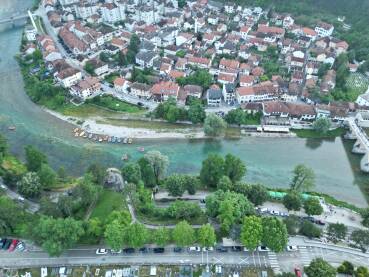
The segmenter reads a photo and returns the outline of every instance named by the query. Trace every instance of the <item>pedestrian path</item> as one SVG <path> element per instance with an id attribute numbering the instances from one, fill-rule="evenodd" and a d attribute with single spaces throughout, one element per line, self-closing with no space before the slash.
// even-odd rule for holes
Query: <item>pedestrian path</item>
<path id="1" fill-rule="evenodd" d="M 269 251 L 268 254 L 268 258 L 270 266 L 273 270 L 275 272 L 280 272 L 280 267 L 279 263 L 277 259 L 277 255 L 273 252 Z"/>
<path id="2" fill-rule="evenodd" d="M 304 266 L 308 266 L 310 264 L 311 260 L 310 254 L 308 248 L 305 246 L 299 246 L 299 249 L 301 257 L 301 261 L 303 265 Z"/>

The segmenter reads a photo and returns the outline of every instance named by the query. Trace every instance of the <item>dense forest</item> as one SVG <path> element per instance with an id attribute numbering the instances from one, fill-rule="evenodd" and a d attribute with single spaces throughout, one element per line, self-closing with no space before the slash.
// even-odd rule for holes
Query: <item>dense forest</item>
<path id="1" fill-rule="evenodd" d="M 234 0 L 237 4 L 255 6 L 260 6 L 264 8 L 269 8 L 277 12 L 287 12 L 293 14 L 297 24 L 301 24 L 309 26 L 314 26 L 314 23 L 318 20 L 323 20 L 332 24 L 335 26 L 335 36 L 345 40 L 349 43 L 351 52 L 356 59 L 360 61 L 369 59 L 369 0 L 311 0 L 297 0 L 293 1 L 289 0 Z M 337 20 L 338 15 L 339 17 L 345 16 L 345 23 L 349 24 L 353 27 L 349 31 L 345 31 L 342 27 L 342 23 Z"/>

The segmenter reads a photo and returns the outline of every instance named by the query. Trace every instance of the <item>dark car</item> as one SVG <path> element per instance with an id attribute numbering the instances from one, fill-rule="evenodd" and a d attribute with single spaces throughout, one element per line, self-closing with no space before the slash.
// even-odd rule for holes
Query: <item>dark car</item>
<path id="1" fill-rule="evenodd" d="M 150 252 L 150 248 L 144 247 L 143 247 L 139 249 L 139 252 L 144 253 L 149 253 Z"/>
<path id="2" fill-rule="evenodd" d="M 314 221 L 316 222 L 315 223 L 319 225 L 325 226 L 326 225 L 325 222 L 319 219 Z"/>
<path id="3" fill-rule="evenodd" d="M 8 250 L 12 242 L 12 240 L 10 239 L 6 239 L 6 242 L 4 244 L 2 249 L 4 250 Z"/>
<path id="4" fill-rule="evenodd" d="M 127 254 L 131 254 L 135 252 L 135 249 L 133 248 L 127 248 L 123 249 L 123 252 Z"/>
<path id="5" fill-rule="evenodd" d="M 224 252 L 222 253 L 228 252 L 228 249 L 226 247 L 222 246 L 218 246 L 217 248 L 216 246 L 216 251 L 219 252 Z"/>
<path id="6" fill-rule="evenodd" d="M 161 247 L 157 248 L 154 248 L 153 251 L 155 253 L 164 253 L 165 251 L 165 249 Z"/>
<path id="7" fill-rule="evenodd" d="M 0 240 L 0 248 L 1 250 L 6 240 L 6 238 L 4 238 Z"/>
<path id="8" fill-rule="evenodd" d="M 242 247 L 240 246 L 233 246 L 232 249 L 233 252 L 241 252 L 242 251 Z"/>
<path id="9" fill-rule="evenodd" d="M 145 105 L 141 102 L 138 102 L 137 105 L 141 107 Z"/>
<path id="10" fill-rule="evenodd" d="M 174 247 L 173 250 L 175 253 L 179 253 L 182 252 L 182 248 L 180 247 Z"/>

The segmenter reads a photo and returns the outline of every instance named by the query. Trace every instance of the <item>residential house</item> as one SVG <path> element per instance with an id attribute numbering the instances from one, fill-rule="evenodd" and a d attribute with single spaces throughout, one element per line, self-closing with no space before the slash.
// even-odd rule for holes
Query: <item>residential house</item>
<path id="1" fill-rule="evenodd" d="M 136 82 L 130 85 L 130 93 L 134 96 L 140 98 L 148 99 L 151 98 L 151 86 L 147 85 L 148 84 L 138 83 Z"/>
<path id="2" fill-rule="evenodd" d="M 158 58 L 159 56 L 156 52 L 152 51 L 141 51 L 136 55 L 135 60 L 138 65 L 143 68 L 148 68 L 153 67 L 153 64 L 154 60 Z"/>
<path id="3" fill-rule="evenodd" d="M 61 83 L 63 87 L 68 88 L 72 86 L 82 79 L 82 73 L 78 70 L 74 68 L 70 67 L 68 67 L 56 73 L 55 77 L 57 81 Z"/>
<path id="4" fill-rule="evenodd" d="M 108 64 L 102 61 L 98 58 L 96 58 L 88 61 L 87 63 L 91 64 L 94 69 L 94 73 L 98 76 L 102 75 L 108 72 L 109 71 Z"/>
<path id="5" fill-rule="evenodd" d="M 334 30 L 334 26 L 330 24 L 323 22 L 319 22 L 315 28 L 315 32 L 317 33 L 319 37 L 328 37 L 332 35 Z"/>
<path id="6" fill-rule="evenodd" d="M 233 83 L 227 83 L 229 84 L 224 84 L 223 87 L 222 92 L 224 101 L 228 104 L 233 104 L 235 100 L 235 87 Z"/>
<path id="7" fill-rule="evenodd" d="M 197 85 L 185 85 L 183 88 L 186 93 L 187 96 L 191 96 L 200 99 L 202 95 L 202 87 Z"/>
<path id="8" fill-rule="evenodd" d="M 174 82 L 170 81 L 161 81 L 161 82 L 154 84 L 150 91 L 151 91 L 151 93 L 155 99 L 155 100 L 160 102 L 168 100 L 171 97 L 177 99 L 179 90 L 180 89 L 178 85 Z"/>
<path id="9" fill-rule="evenodd" d="M 254 85 L 255 81 L 255 76 L 249 75 L 240 75 L 239 82 L 240 86 L 243 87 L 250 87 Z"/>
<path id="10" fill-rule="evenodd" d="M 209 68 L 211 64 L 211 60 L 207 58 L 199 57 L 198 57 L 193 56 L 188 58 L 188 64 L 190 64 L 196 66 L 200 68 L 204 68 L 205 69 Z"/>
<path id="11" fill-rule="evenodd" d="M 94 77 L 86 77 L 85 79 L 81 80 L 75 85 L 72 86 L 70 90 L 71 94 L 83 100 L 96 96 L 100 91 L 101 87 L 101 85 L 98 78 Z"/>
<path id="12" fill-rule="evenodd" d="M 207 105 L 210 106 L 218 106 L 221 104 L 222 96 L 222 90 L 218 88 L 209 88 L 206 93 Z"/>
<path id="13" fill-rule="evenodd" d="M 293 120 L 310 121 L 314 120 L 316 118 L 316 114 L 314 106 L 305 104 L 300 104 L 278 101 L 263 102 L 263 114 L 264 118 L 268 123 L 268 118 L 288 118 Z"/>
<path id="14" fill-rule="evenodd" d="M 121 77 L 119 77 L 114 80 L 114 87 L 117 92 L 123 93 L 127 93 L 128 91 L 129 86 L 129 82 L 123 78 Z"/>

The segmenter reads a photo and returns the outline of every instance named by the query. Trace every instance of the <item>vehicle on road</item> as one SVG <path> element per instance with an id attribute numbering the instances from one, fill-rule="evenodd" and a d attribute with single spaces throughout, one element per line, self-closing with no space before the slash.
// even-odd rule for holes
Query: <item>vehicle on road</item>
<path id="1" fill-rule="evenodd" d="M 302 273 L 300 269 L 298 268 L 296 268 L 294 269 L 296 277 L 302 277 Z"/>
<path id="2" fill-rule="evenodd" d="M 315 219 L 315 224 L 322 225 L 320 226 L 325 226 L 326 225 L 325 222 L 319 219 L 317 219 L 316 221 Z"/>
<path id="3" fill-rule="evenodd" d="M 218 246 L 217 248 L 216 246 L 216 251 L 219 252 L 224 252 L 222 253 L 228 252 L 228 249 L 226 247 L 222 246 Z"/>
<path id="4" fill-rule="evenodd" d="M 106 255 L 108 252 L 108 250 L 103 248 L 100 248 L 96 250 L 96 254 L 99 255 Z"/>
<path id="5" fill-rule="evenodd" d="M 139 249 L 139 252 L 144 253 L 149 253 L 150 252 L 150 248 L 144 247 L 143 247 Z"/>
<path id="6" fill-rule="evenodd" d="M 180 253 L 184 250 L 180 247 L 174 247 L 173 250 L 173 252 L 178 253 Z"/>
<path id="7" fill-rule="evenodd" d="M 122 253 L 122 250 L 121 249 L 117 250 L 112 249 L 110 250 L 111 254 L 118 254 Z"/>
<path id="8" fill-rule="evenodd" d="M 204 252 L 210 252 L 214 251 L 214 248 L 212 247 L 203 247 L 202 250 Z"/>
<path id="9" fill-rule="evenodd" d="M 153 251 L 155 253 L 164 253 L 165 251 L 166 250 L 162 247 L 157 247 L 159 248 L 154 248 Z"/>
<path id="10" fill-rule="evenodd" d="M 298 251 L 298 247 L 294 245 L 288 245 L 286 248 L 286 250 L 291 252 L 294 251 Z"/>
<path id="11" fill-rule="evenodd" d="M 6 190 L 6 186 L 2 184 L 0 185 L 1 189 L 2 189 Z"/>
<path id="12" fill-rule="evenodd" d="M 193 247 L 189 247 L 188 250 L 190 252 L 200 252 L 201 250 L 202 249 L 198 246 L 191 246 Z"/>
<path id="13" fill-rule="evenodd" d="M 10 246 L 8 250 L 9 252 L 13 252 L 15 249 L 19 241 L 20 240 L 13 239 L 11 242 Z"/>
<path id="14" fill-rule="evenodd" d="M 271 250 L 267 247 L 265 246 L 258 246 L 257 250 L 260 252 L 264 252 L 269 251 Z"/>
<path id="15" fill-rule="evenodd" d="M 15 249 L 16 251 L 20 251 L 21 252 L 25 251 L 26 247 L 25 248 L 25 243 L 23 242 L 19 242 Z"/>
<path id="16" fill-rule="evenodd" d="M 10 239 L 6 239 L 4 244 L 2 248 L 4 250 L 8 250 L 12 242 L 12 240 Z"/>
<path id="17" fill-rule="evenodd" d="M 241 252 L 242 250 L 242 246 L 233 246 L 231 250 L 234 252 Z"/>
<path id="18" fill-rule="evenodd" d="M 131 254 L 135 252 L 135 249 L 133 248 L 127 248 L 123 249 L 123 252 L 127 254 Z"/>

